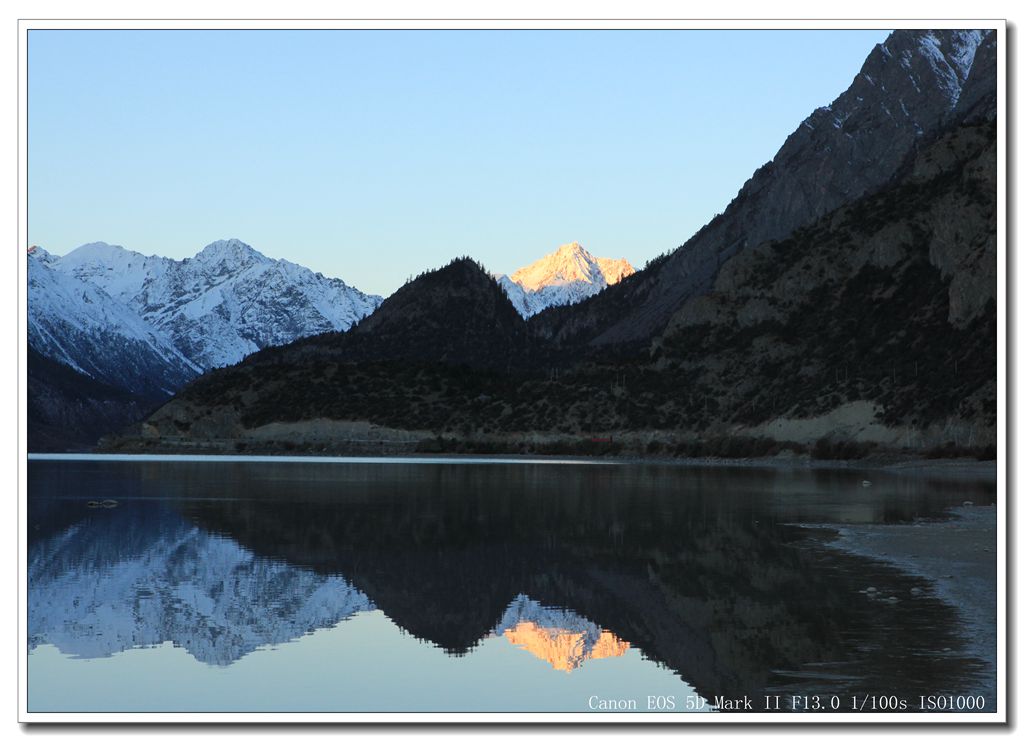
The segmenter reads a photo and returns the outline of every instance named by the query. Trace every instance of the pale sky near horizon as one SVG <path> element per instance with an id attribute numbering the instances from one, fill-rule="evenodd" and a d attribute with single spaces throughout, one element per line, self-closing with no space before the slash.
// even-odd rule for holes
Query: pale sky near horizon
<path id="1" fill-rule="evenodd" d="M 409 277 L 468 253 L 494 272 L 511 272 L 569 241 L 579 241 L 596 256 L 627 258 L 636 266 L 681 244 L 727 204 L 756 168 L 770 159 L 802 119 L 844 91 L 871 50 L 889 31 L 86 31 L 30 30 L 28 49 L 29 242 L 61 255 L 86 242 L 104 241 L 144 253 L 186 258 L 214 240 L 236 236 L 270 257 L 289 259 L 373 293 L 390 294 Z"/>

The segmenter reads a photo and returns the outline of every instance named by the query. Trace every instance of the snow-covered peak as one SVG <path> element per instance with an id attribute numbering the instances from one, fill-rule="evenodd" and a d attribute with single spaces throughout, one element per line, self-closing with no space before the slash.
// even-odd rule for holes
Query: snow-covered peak
<path id="1" fill-rule="evenodd" d="M 555 251 L 520 269 L 509 276 L 501 275 L 494 276 L 505 290 L 513 304 L 523 317 L 529 317 L 551 306 L 575 303 L 594 294 L 636 272 L 626 259 L 596 258 L 578 242 L 570 242 L 562 245 Z"/>
<path id="2" fill-rule="evenodd" d="M 98 286 L 111 296 L 125 302 L 140 292 L 146 283 L 164 274 L 174 261 L 170 259 L 153 255 L 149 256 L 104 242 L 94 242 L 80 246 L 54 262 L 55 270 Z"/>
<path id="3" fill-rule="evenodd" d="M 553 255 L 557 255 L 567 257 L 571 257 L 579 255 L 589 255 L 585 248 L 577 241 L 573 241 L 560 245 Z"/>
<path id="4" fill-rule="evenodd" d="M 225 264 L 238 267 L 251 265 L 255 263 L 266 263 L 273 262 L 273 259 L 269 258 L 240 240 L 234 238 L 215 241 L 206 246 L 195 256 L 194 261 L 210 265 L 218 265 Z"/>
<path id="5" fill-rule="evenodd" d="M 535 291 L 546 286 L 563 284 L 579 281 L 590 283 L 603 282 L 604 278 L 596 259 L 578 242 L 572 242 L 560 246 L 556 251 L 518 270 L 511 275 L 511 279 L 527 290 Z"/>
<path id="6" fill-rule="evenodd" d="M 99 270 L 122 274 L 136 271 L 143 266 L 165 263 L 170 259 L 153 255 L 147 256 L 139 252 L 129 250 L 119 245 L 114 245 L 103 242 L 94 242 L 81 245 L 58 259 L 60 271 L 81 277 L 85 277 Z"/>
<path id="7" fill-rule="evenodd" d="M 125 248 L 119 245 L 114 245 L 101 241 L 84 244 L 73 250 L 64 257 L 69 262 L 88 262 L 96 260 L 116 260 L 120 258 L 121 254 L 128 252 Z"/>

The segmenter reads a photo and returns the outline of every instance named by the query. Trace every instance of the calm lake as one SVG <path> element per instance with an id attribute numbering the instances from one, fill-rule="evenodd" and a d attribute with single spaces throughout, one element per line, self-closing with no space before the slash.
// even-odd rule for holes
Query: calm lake
<path id="1" fill-rule="evenodd" d="M 964 652 L 959 614 L 927 591 L 927 583 L 875 560 L 843 553 L 826 545 L 832 532 L 799 524 L 876 524 L 944 517 L 944 509 L 970 499 L 979 506 L 993 502 L 996 485 L 863 471 L 510 462 L 224 461 L 31 460 L 28 466 L 28 709 L 33 712 L 162 711 L 206 712 L 473 711 L 587 712 L 632 699 L 638 711 L 712 710 L 715 697 L 763 699 L 764 695 L 959 694 L 984 684 L 991 669 Z M 862 594 L 868 585 L 903 596 L 924 587 L 921 597 L 883 606 Z"/>

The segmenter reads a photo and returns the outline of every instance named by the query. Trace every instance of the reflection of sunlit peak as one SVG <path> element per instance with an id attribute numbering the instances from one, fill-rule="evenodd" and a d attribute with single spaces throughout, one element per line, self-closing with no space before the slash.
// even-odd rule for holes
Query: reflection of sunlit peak
<path id="1" fill-rule="evenodd" d="M 628 650 L 630 645 L 613 634 L 571 611 L 546 607 L 520 594 L 510 605 L 494 633 L 505 637 L 511 643 L 546 661 L 556 669 L 570 672 L 578 667 L 586 660 L 621 656 Z"/>
<path id="2" fill-rule="evenodd" d="M 590 652 L 590 659 L 599 659 L 622 656 L 630 647 L 629 643 L 619 638 L 611 632 L 606 630 L 602 630 L 600 637 Z"/>
<path id="3" fill-rule="evenodd" d="M 528 651 L 535 656 L 546 661 L 555 669 L 570 672 L 580 666 L 584 660 L 621 656 L 629 649 L 629 644 L 607 631 L 602 631 L 597 642 L 588 650 L 586 644 L 586 635 L 582 633 L 572 633 L 553 628 L 538 627 L 531 622 L 525 622 L 505 631 L 504 636 L 514 645 Z"/>

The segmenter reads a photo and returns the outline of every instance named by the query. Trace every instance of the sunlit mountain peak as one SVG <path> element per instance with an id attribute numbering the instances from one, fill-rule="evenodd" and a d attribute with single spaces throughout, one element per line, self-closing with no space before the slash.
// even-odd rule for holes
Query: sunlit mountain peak
<path id="1" fill-rule="evenodd" d="M 593 295 L 636 272 L 626 259 L 600 258 L 593 255 L 578 242 L 574 241 L 562 245 L 555 251 L 516 271 L 509 276 L 496 276 L 515 306 L 524 317 L 528 317 L 548 307 L 574 303 Z"/>

